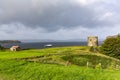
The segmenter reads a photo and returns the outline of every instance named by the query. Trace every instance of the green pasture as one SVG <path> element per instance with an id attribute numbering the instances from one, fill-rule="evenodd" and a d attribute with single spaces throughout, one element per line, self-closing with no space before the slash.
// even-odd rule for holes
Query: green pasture
<path id="1" fill-rule="evenodd" d="M 0 52 L 0 80 L 120 80 L 120 76 L 119 78 L 120 72 L 120 61 L 117 59 L 103 55 L 103 54 L 96 52 L 97 53 L 91 52 L 89 51 L 89 47 L 85 46 L 74 46 L 70 47 L 60 47 L 52 48 L 38 49 L 34 49 L 24 50 L 16 52 L 10 52 L 9 50 L 1 51 Z"/>

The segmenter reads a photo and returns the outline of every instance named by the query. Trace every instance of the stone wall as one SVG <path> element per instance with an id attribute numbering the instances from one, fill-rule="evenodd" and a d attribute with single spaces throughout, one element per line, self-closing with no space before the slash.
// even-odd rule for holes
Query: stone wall
<path id="1" fill-rule="evenodd" d="M 96 36 L 89 36 L 88 39 L 88 46 L 90 46 L 97 47 L 98 45 L 98 37 Z"/>

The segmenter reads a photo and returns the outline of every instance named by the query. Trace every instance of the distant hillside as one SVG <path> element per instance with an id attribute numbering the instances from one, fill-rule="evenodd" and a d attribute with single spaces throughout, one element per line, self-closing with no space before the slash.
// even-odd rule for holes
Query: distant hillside
<path id="1" fill-rule="evenodd" d="M 88 42 L 86 40 L 82 39 L 75 39 L 63 40 L 58 40 L 46 39 L 32 39 L 28 40 L 20 40 L 23 42 Z"/>
<path id="2" fill-rule="evenodd" d="M 0 43 L 21 43 L 21 41 L 17 40 L 0 40 Z"/>

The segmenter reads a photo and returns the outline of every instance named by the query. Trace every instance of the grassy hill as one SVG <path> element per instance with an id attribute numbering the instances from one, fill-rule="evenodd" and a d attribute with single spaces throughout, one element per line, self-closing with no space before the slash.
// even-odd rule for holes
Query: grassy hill
<path id="1" fill-rule="evenodd" d="M 7 50 L 5 51 L 0 52 L 0 80 L 119 80 L 120 78 L 119 76 L 120 72 L 120 61 L 117 59 L 110 57 L 104 55 L 99 53 L 94 53 L 89 51 L 89 47 L 83 46 L 76 46 L 72 47 L 61 47 L 55 48 L 37 49 L 25 50 L 17 52 L 11 52 Z"/>

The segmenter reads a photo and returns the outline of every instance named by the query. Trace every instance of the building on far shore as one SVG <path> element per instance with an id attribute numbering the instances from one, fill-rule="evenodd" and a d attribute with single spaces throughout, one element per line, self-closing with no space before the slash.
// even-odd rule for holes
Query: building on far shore
<path id="1" fill-rule="evenodd" d="M 98 36 L 88 36 L 88 46 L 90 46 L 97 47 L 98 45 Z"/>

